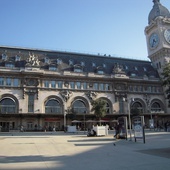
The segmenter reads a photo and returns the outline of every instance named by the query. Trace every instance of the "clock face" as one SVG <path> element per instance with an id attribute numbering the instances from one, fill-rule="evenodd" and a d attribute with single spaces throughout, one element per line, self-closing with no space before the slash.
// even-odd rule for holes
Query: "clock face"
<path id="1" fill-rule="evenodd" d="M 149 44 L 151 48 L 156 48 L 158 46 L 159 42 L 159 38 L 158 34 L 154 33 L 150 36 L 149 43 Z"/>
<path id="2" fill-rule="evenodd" d="M 164 31 L 164 36 L 166 41 L 170 44 L 170 29 L 168 29 Z"/>

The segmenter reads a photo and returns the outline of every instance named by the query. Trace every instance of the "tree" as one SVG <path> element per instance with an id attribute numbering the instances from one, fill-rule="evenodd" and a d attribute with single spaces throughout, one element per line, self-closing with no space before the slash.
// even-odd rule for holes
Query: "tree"
<path id="1" fill-rule="evenodd" d="M 92 107 L 91 111 L 94 111 L 94 113 L 99 120 L 100 124 L 101 126 L 101 122 L 100 122 L 101 118 L 105 116 L 106 114 L 107 109 L 106 106 L 107 105 L 106 101 L 101 99 L 96 99 L 98 100 L 92 101 Z"/>
<path id="2" fill-rule="evenodd" d="M 167 98 L 169 101 L 169 105 L 168 105 L 170 108 L 170 63 L 169 63 L 167 64 L 166 64 L 163 70 L 162 74 L 163 78 L 162 76 L 163 87 L 164 85 L 166 89 L 165 92 L 167 96 Z"/>

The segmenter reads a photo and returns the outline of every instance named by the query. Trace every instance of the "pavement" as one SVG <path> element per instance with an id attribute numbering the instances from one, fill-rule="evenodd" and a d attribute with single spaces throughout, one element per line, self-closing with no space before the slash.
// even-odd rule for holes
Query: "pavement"
<path id="1" fill-rule="evenodd" d="M 139 170 L 165 170 L 170 168 L 170 132 L 157 132 L 148 130 L 146 133 L 146 143 L 143 143 L 143 140 L 138 140 L 135 142 L 132 136 L 132 141 L 121 139 L 117 140 L 113 139 L 113 131 L 109 131 L 109 135 L 100 137 L 88 137 L 83 132 L 75 133 L 53 132 L 20 132 L 6 133 L 0 132 L 0 170 L 76 170 Z"/>

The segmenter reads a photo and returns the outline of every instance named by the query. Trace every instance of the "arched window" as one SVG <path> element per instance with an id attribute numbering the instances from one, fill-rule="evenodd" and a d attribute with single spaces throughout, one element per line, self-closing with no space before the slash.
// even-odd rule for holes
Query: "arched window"
<path id="1" fill-rule="evenodd" d="M 132 105 L 131 109 L 130 109 L 132 114 L 138 114 L 143 113 L 143 108 L 141 103 L 140 102 L 136 102 Z"/>
<path id="2" fill-rule="evenodd" d="M 83 101 L 79 100 L 76 100 L 73 104 L 72 106 L 73 108 L 74 113 L 82 114 L 86 113 L 86 107 Z"/>
<path id="3" fill-rule="evenodd" d="M 0 113 L 4 114 L 5 113 L 16 113 L 16 105 L 15 101 L 10 98 L 5 98 L 1 100 L 0 103 Z"/>
<path id="4" fill-rule="evenodd" d="M 154 102 L 151 106 L 151 111 L 153 112 L 157 112 L 161 111 L 161 107 L 159 103 L 158 102 Z"/>
<path id="5" fill-rule="evenodd" d="M 61 107 L 59 102 L 55 99 L 51 99 L 47 101 L 45 105 L 45 113 L 60 114 L 61 114 Z"/>

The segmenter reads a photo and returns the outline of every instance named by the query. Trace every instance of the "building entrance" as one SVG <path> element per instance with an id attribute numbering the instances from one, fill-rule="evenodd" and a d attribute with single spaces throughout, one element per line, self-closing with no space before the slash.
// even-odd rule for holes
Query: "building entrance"
<path id="1" fill-rule="evenodd" d="M 0 122 L 0 131 L 4 132 L 8 132 L 10 130 L 14 129 L 15 125 L 15 122 L 9 122 L 3 121 L 5 122 Z"/>

